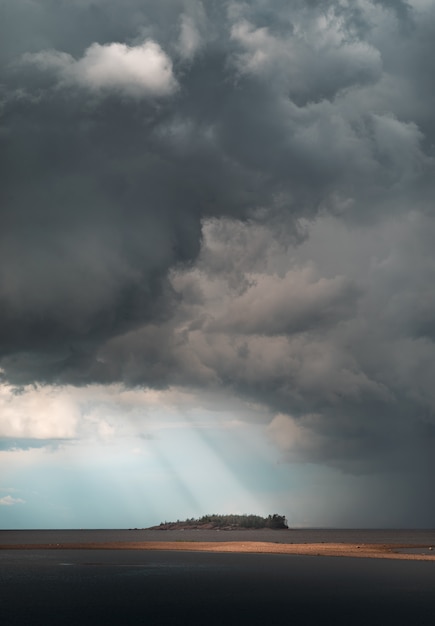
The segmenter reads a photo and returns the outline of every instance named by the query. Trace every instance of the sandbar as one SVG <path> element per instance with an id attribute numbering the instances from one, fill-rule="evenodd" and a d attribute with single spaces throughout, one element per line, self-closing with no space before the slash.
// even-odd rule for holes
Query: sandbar
<path id="1" fill-rule="evenodd" d="M 194 551 L 218 553 L 232 553 L 281 554 L 307 556 L 318 556 L 410 560 L 435 561 L 435 555 L 416 553 L 415 550 L 429 551 L 430 546 L 410 544 L 360 544 L 338 543 L 296 543 L 292 544 L 275 542 L 241 541 L 217 542 L 187 541 L 145 541 L 141 542 L 102 542 L 23 544 L 0 545 L 0 550 L 137 550 Z M 412 554 L 405 550 L 413 550 Z"/>

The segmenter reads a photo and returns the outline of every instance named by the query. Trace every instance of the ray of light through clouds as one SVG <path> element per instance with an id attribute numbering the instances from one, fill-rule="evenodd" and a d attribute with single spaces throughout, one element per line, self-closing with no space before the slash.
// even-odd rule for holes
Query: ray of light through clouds
<path id="1" fill-rule="evenodd" d="M 434 247 L 435 85 L 434 81 L 435 3 L 431 0 L 256 0 L 219 2 L 194 0 L 72 0 L 68 2 L 17 0 L 0 4 L 1 223 L 0 234 L 0 527 L 139 527 L 209 513 L 284 513 L 294 526 L 435 526 L 435 506 L 430 496 L 434 471 L 435 415 L 435 264 Z"/>

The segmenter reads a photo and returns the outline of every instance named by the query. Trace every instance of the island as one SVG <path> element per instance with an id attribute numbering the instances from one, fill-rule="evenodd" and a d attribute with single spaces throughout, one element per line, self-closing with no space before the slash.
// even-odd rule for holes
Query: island
<path id="1" fill-rule="evenodd" d="M 253 529 L 257 530 L 262 529 L 288 530 L 288 526 L 287 521 L 284 515 L 280 515 L 275 513 L 266 517 L 251 514 L 237 515 L 232 514 L 228 515 L 221 515 L 217 514 L 205 515 L 198 519 L 192 518 L 182 521 L 178 520 L 175 522 L 161 522 L 159 525 L 150 527 L 146 530 L 244 530 Z"/>

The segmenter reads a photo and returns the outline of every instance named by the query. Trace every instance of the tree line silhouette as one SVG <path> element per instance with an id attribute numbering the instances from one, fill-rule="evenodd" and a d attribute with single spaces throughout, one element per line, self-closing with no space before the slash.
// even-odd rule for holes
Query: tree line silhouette
<path id="1" fill-rule="evenodd" d="M 227 515 L 209 514 L 196 519 L 192 518 L 170 524 L 179 525 L 185 527 L 211 526 L 215 528 L 235 528 L 258 529 L 262 528 L 281 529 L 287 529 L 288 525 L 285 516 L 277 514 L 273 514 L 266 517 L 251 514 L 237 515 L 231 514 Z M 167 526 L 168 522 L 162 522 L 159 526 Z"/>

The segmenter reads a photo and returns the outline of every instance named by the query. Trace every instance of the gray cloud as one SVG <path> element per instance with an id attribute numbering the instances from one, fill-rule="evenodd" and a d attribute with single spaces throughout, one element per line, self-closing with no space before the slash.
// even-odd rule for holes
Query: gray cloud
<path id="1" fill-rule="evenodd" d="M 372 1 L 202 3 L 198 2 L 78 1 L 67 4 L 17 1 L 7 8 L 2 44 L 2 195 L 0 262 L 0 357 L 5 379 L 17 385 L 35 381 L 63 384 L 111 383 L 163 387 L 173 384 L 221 389 L 263 404 L 276 414 L 270 433 L 288 458 L 328 463 L 354 472 L 413 465 L 424 468 L 434 434 L 435 400 L 432 389 L 434 362 L 432 211 L 435 132 L 430 61 L 434 45 L 434 9 L 429 3 Z"/>
<path id="2" fill-rule="evenodd" d="M 263 276 L 251 279 L 252 283 L 240 297 L 232 299 L 223 315 L 208 325 L 208 329 L 260 335 L 291 334 L 321 327 L 337 319 L 344 319 L 351 314 L 357 292 L 349 282 L 341 277 L 316 280 L 309 268 L 301 271 L 289 272 L 282 278 L 274 276 Z M 249 317 L 245 314 L 249 310 Z"/>

